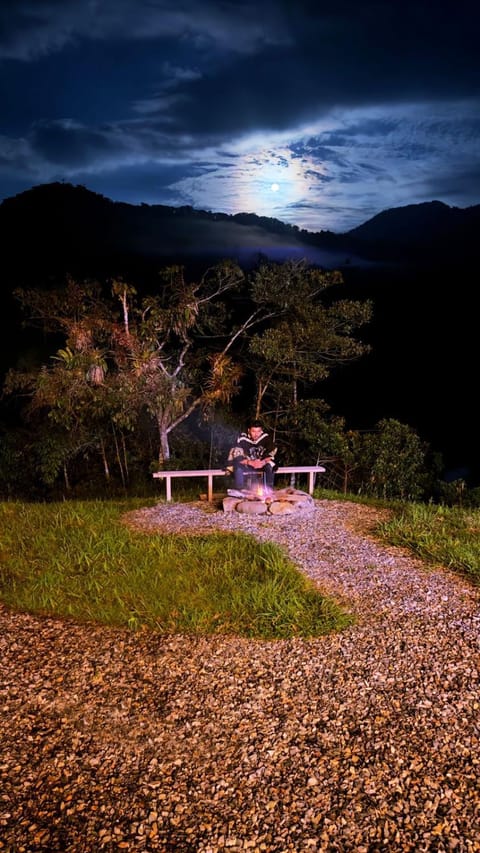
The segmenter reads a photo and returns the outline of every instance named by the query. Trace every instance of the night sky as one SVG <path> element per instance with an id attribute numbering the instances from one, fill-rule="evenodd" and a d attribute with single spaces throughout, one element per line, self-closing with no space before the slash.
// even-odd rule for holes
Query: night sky
<path id="1" fill-rule="evenodd" d="M 52 180 L 80 184 L 111 199 L 133 203 L 180 205 L 227 213 L 248 212 L 274 217 L 310 230 L 348 231 L 385 209 L 435 200 L 461 208 L 480 203 L 480 4 L 472 2 L 373 2 L 317 0 L 235 2 L 176 0 L 3 0 L 0 12 L 0 200 Z"/>

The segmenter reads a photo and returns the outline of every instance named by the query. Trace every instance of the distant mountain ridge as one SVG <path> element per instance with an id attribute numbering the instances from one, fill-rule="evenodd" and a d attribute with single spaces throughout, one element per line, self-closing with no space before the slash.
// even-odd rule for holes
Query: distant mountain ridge
<path id="1" fill-rule="evenodd" d="M 464 251 L 472 255 L 476 248 L 480 226 L 480 204 L 463 209 L 449 206 L 439 201 L 432 201 L 383 211 L 362 225 L 348 232 L 348 236 L 356 246 L 370 247 L 381 244 L 381 257 L 390 254 L 397 256 L 399 250 L 418 258 L 420 251 L 429 252 L 433 249 L 451 256 L 459 251 Z"/>
<path id="2" fill-rule="evenodd" d="M 113 201 L 84 187 L 61 183 L 38 186 L 4 201 L 0 206 L 0 226 L 7 254 L 18 245 L 29 245 L 37 263 L 56 261 L 56 267 L 79 261 L 87 266 L 93 260 L 109 263 L 112 259 L 120 264 L 129 259 L 162 262 L 164 258 L 181 262 L 186 257 L 237 257 L 239 261 L 250 261 L 266 252 L 272 257 L 301 256 L 306 250 L 298 235 L 298 229 L 274 219 L 270 220 L 249 213 L 232 216 L 195 209 L 189 206 L 175 207 L 142 204 L 136 205 Z"/>
<path id="3" fill-rule="evenodd" d="M 55 259 L 56 266 L 109 262 L 115 257 L 120 264 L 126 259 L 141 258 L 152 261 L 164 259 L 181 261 L 186 257 L 209 258 L 232 257 L 245 264 L 254 263 L 260 254 L 275 260 L 304 257 L 310 262 L 330 268 L 350 264 L 422 262 L 438 251 L 449 260 L 461 254 L 473 258 L 480 228 L 480 204 L 462 210 L 437 201 L 386 210 L 349 232 L 338 234 L 330 231 L 310 232 L 274 219 L 250 213 L 228 214 L 195 209 L 189 206 L 176 207 L 116 202 L 82 187 L 61 182 L 37 186 L 16 196 L 4 200 L 0 205 L 0 225 L 7 265 L 10 259 L 21 266 L 28 263 L 27 254 L 41 267 Z"/>

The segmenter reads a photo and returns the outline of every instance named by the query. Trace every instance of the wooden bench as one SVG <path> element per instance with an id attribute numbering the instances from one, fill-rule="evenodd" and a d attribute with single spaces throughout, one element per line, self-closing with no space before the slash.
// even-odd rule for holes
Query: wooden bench
<path id="1" fill-rule="evenodd" d="M 166 502 L 172 501 L 171 490 L 171 483 L 172 479 L 181 478 L 206 477 L 208 482 L 207 495 L 210 502 L 213 500 L 213 477 L 224 477 L 228 476 L 224 469 L 202 469 L 198 470 L 157 471 L 153 473 L 153 478 L 165 480 L 166 488 Z M 281 466 L 276 469 L 275 474 L 308 474 L 308 490 L 310 495 L 313 495 L 315 474 L 325 472 L 325 467 L 317 465 L 315 466 Z"/>

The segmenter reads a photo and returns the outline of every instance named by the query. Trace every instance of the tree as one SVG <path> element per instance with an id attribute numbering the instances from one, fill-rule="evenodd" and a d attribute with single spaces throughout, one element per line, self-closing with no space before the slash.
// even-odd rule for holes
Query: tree
<path id="1" fill-rule="evenodd" d="M 422 442 L 414 429 L 393 419 L 383 419 L 377 425 L 375 432 L 364 436 L 361 454 L 364 469 L 367 473 L 368 479 L 366 486 L 366 492 L 387 499 L 395 499 L 415 501 L 422 498 L 429 480 L 429 476 L 426 460 L 428 446 Z"/>
<path id="2" fill-rule="evenodd" d="M 249 347 L 256 378 L 256 417 L 263 411 L 273 417 L 278 428 L 282 422 L 288 432 L 298 424 L 300 404 L 307 395 L 307 391 L 329 376 L 332 369 L 360 357 L 369 351 L 369 347 L 353 337 L 355 331 L 371 319 L 372 303 L 340 300 L 325 304 L 323 297 L 326 290 L 344 283 L 339 271 L 325 271 L 311 267 L 303 261 L 262 265 L 255 275 L 253 291 L 255 299 L 260 302 L 268 302 L 276 308 L 276 319 L 252 337 Z"/>
<path id="3" fill-rule="evenodd" d="M 25 413 L 29 422 L 35 422 L 39 436 L 43 436 L 43 450 L 39 447 L 38 451 L 45 482 L 52 482 L 57 472 L 63 469 L 65 482 L 68 489 L 68 465 L 78 455 L 95 449 L 101 453 L 106 477 L 110 475 L 105 445 L 112 413 L 108 406 L 108 389 L 104 382 L 107 367 L 106 360 L 110 318 L 107 306 L 102 302 L 100 287 L 97 283 L 80 285 L 69 278 L 64 288 L 52 291 L 32 290 L 15 292 L 25 311 L 29 311 L 28 324 L 42 326 L 46 332 L 60 334 L 64 339 L 64 348 L 58 349 L 49 364 L 27 370 L 10 370 L 6 377 L 5 388 L 6 393 L 22 392 L 30 399 Z M 50 421 L 50 430 L 43 430 L 44 416 Z"/>
<path id="4" fill-rule="evenodd" d="M 48 364 L 29 372 L 10 371 L 6 381 L 6 392 L 22 390 L 30 396 L 30 415 L 46 410 L 50 419 L 64 428 L 72 437 L 72 453 L 84 447 L 88 440 L 101 452 L 106 478 L 109 474 L 106 441 L 114 442 L 116 459 L 122 467 L 116 431 L 133 431 L 143 413 L 147 412 L 155 421 L 158 437 L 158 463 L 163 466 L 170 458 L 169 435 L 197 409 L 209 410 L 217 404 L 228 402 L 238 387 L 241 369 L 229 353 L 236 341 L 254 325 L 267 319 L 272 313 L 268 306 L 249 302 L 247 312 L 232 325 L 226 299 L 244 283 L 244 274 L 236 264 L 226 261 L 211 268 L 196 282 L 186 282 L 183 267 L 171 267 L 161 272 L 159 293 L 139 300 L 135 288 L 120 280 L 111 281 L 111 296 L 106 296 L 97 282 L 78 283 L 69 278 L 65 288 L 53 291 L 18 291 L 17 295 L 29 315 L 28 323 L 42 325 L 45 330 L 62 335 L 64 344 Z"/>
<path id="5" fill-rule="evenodd" d="M 229 353 L 233 344 L 254 325 L 267 319 L 272 313 L 264 304 L 249 305 L 249 311 L 232 325 L 230 321 L 227 299 L 244 284 L 244 274 L 236 264 L 226 261 L 209 269 L 198 282 L 186 282 L 183 267 L 170 267 L 161 273 L 162 288 L 159 295 L 144 298 L 138 308 L 132 300 L 136 292 L 121 282 L 113 282 L 113 292 L 122 305 L 122 324 L 117 324 L 114 331 L 114 350 L 116 393 L 118 404 L 117 420 L 127 426 L 145 408 L 154 419 L 157 427 L 159 444 L 158 462 L 162 467 L 170 458 L 169 435 L 197 409 L 207 412 L 219 404 L 227 404 L 238 389 L 242 370 Z"/>

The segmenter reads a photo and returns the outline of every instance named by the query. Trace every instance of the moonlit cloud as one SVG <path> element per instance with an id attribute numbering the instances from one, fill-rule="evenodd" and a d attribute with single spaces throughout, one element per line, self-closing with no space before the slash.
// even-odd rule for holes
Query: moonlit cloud
<path id="1" fill-rule="evenodd" d="M 316 136 L 314 128 L 292 132 L 292 142 L 286 145 L 284 136 L 264 138 L 262 146 L 258 133 L 251 139 L 251 146 L 243 139 L 235 156 L 215 162 L 199 162 L 198 174 L 177 181 L 170 189 L 178 193 L 183 202 L 210 209 L 209 200 L 214 198 L 218 204 L 215 209 L 230 213 L 249 211 L 262 215 L 275 217 L 308 230 L 349 230 L 384 208 L 429 200 L 435 197 L 430 184 L 432 167 L 446 179 L 448 172 L 459 173 L 462 167 L 450 164 L 450 151 L 456 140 L 460 105 L 438 108 L 432 119 L 433 125 L 441 124 L 441 133 L 438 138 L 432 135 L 431 126 L 421 105 L 393 109 L 379 121 L 379 108 L 332 116 L 330 129 L 323 120 Z M 468 205 L 465 181 L 451 181 L 448 192 L 448 203 L 460 206 Z M 476 134 L 470 134 L 467 126 L 464 157 L 475 162 Z M 279 191 L 273 197 L 270 188 L 274 182 L 279 184 Z M 464 121 L 468 126 L 469 116 L 464 112 Z"/>

